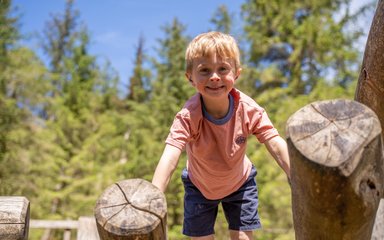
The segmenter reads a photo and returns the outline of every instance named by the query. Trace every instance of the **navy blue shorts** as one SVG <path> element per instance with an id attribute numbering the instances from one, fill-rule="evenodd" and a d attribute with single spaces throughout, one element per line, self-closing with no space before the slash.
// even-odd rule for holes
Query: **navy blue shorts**
<path id="1" fill-rule="evenodd" d="M 245 183 L 235 192 L 223 198 L 224 199 L 212 200 L 206 199 L 193 183 L 189 179 L 187 170 L 184 169 L 181 177 L 185 188 L 184 203 L 184 215 L 183 234 L 192 237 L 204 236 L 214 234 L 214 226 L 218 211 L 218 206 L 221 202 L 230 230 L 243 231 L 249 231 L 261 228 L 258 212 L 258 191 L 255 179 L 257 172 L 254 166 L 253 166 L 249 177 Z"/>

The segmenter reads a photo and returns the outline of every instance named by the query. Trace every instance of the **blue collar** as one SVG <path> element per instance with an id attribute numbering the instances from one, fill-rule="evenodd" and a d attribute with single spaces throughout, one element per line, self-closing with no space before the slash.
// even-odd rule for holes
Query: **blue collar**
<path id="1" fill-rule="evenodd" d="M 229 109 L 227 113 L 223 118 L 217 119 L 208 113 L 205 107 L 203 99 L 201 98 L 203 115 L 207 120 L 217 125 L 222 125 L 228 122 L 231 118 L 233 114 L 234 110 L 234 100 L 232 95 L 230 94 L 228 95 L 229 99 Z"/>

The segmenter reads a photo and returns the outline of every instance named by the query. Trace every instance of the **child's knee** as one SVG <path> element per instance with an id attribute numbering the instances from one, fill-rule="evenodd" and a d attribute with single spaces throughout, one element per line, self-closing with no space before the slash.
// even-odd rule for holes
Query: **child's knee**
<path id="1" fill-rule="evenodd" d="M 240 231 L 230 230 L 230 239 L 233 240 L 252 240 L 253 235 L 253 231 Z"/>

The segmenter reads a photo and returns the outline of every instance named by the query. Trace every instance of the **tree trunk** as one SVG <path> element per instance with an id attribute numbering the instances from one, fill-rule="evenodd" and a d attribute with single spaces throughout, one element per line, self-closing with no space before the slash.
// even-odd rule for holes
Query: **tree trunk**
<path id="1" fill-rule="evenodd" d="M 0 240 L 28 240 L 29 224 L 30 213 L 29 215 L 30 204 L 28 200 L 24 197 L 0 197 Z"/>
<path id="2" fill-rule="evenodd" d="M 383 182 L 384 172 L 381 131 L 380 123 L 373 111 L 358 102 L 343 100 L 332 100 L 313 103 L 304 107 L 291 116 L 287 123 L 287 136 L 291 165 L 292 202 L 294 226 L 297 240 L 315 239 L 334 240 L 366 240 L 371 238 L 374 221 L 379 202 L 384 190 Z"/>
<path id="3" fill-rule="evenodd" d="M 355 100 L 364 104 L 371 108 L 376 114 L 381 122 L 381 126 L 384 126 L 384 26 L 384 0 L 380 0 L 377 7 L 368 37 L 360 74 L 355 94 Z"/>
<path id="4" fill-rule="evenodd" d="M 355 95 L 355 100 L 360 102 L 371 108 L 377 115 L 382 127 L 382 135 L 384 138 L 384 26 L 384 0 L 379 0 L 369 33 L 365 50 L 363 61 Z M 382 199 L 377 214 L 374 228 L 372 236 L 372 240 L 384 240 L 384 199 Z M 384 179 L 382 179 L 383 183 Z"/>
<path id="5" fill-rule="evenodd" d="M 96 204 L 95 211 L 96 222 L 99 234 L 101 240 L 166 240 L 166 213 L 167 207 L 164 194 L 152 184 L 142 179 L 132 179 L 119 182 L 107 188 L 99 198 Z"/>

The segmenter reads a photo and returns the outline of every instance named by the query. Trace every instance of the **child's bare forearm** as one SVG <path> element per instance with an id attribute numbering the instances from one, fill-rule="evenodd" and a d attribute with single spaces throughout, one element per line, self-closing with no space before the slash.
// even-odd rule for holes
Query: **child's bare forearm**
<path id="1" fill-rule="evenodd" d="M 284 171 L 287 175 L 290 180 L 290 162 L 289 157 L 287 144 L 284 139 L 279 136 L 277 136 L 265 142 L 265 144 L 267 148 L 270 153 L 274 158 L 278 164 Z"/>
<path id="2" fill-rule="evenodd" d="M 162 192 L 166 192 L 165 191 L 173 173 L 177 166 L 180 154 L 181 154 L 181 150 L 175 147 L 170 145 L 166 145 L 160 160 L 157 166 L 152 180 L 152 184 L 159 188 Z"/>

